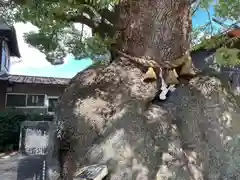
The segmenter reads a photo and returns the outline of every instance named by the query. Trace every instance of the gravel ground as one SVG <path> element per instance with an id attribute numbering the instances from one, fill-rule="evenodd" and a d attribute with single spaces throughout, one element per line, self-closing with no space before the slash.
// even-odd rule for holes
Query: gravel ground
<path id="1" fill-rule="evenodd" d="M 23 158 L 22 157 L 18 155 L 15 155 L 13 156 L 0 158 L 0 179 L 3 180 L 16 180 L 17 178 L 17 168 L 19 160 Z"/>
<path id="2" fill-rule="evenodd" d="M 17 180 L 17 174 L 19 179 L 20 180 L 31 180 L 35 178 L 40 178 L 42 176 L 42 172 L 43 162 L 41 157 L 34 156 L 24 157 L 18 154 L 16 154 L 12 155 L 0 156 L 0 180 Z M 52 176 L 53 180 L 57 174 L 55 175 L 53 172 Z"/>

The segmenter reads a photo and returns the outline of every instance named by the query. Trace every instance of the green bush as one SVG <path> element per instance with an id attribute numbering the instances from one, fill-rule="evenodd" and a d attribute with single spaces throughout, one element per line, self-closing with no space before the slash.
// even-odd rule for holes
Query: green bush
<path id="1" fill-rule="evenodd" d="M 0 113 L 0 152 L 10 151 L 13 150 L 17 150 L 19 146 L 20 127 L 22 122 L 25 121 L 41 121 L 45 120 L 50 121 L 54 118 L 52 116 L 35 114 L 25 114 L 17 112 L 10 112 L 6 113 Z"/>

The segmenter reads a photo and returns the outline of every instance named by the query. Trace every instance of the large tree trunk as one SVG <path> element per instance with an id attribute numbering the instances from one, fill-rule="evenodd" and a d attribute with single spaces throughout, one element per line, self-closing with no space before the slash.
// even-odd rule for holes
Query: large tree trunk
<path id="1" fill-rule="evenodd" d="M 154 99 L 159 91 L 158 81 L 147 83 L 142 81 L 143 76 L 142 67 L 132 64 L 127 58 L 119 58 L 106 67 L 90 68 L 76 75 L 62 96 L 56 114 L 58 138 L 60 147 L 59 159 L 62 179 L 67 180 L 72 180 L 74 172 L 80 167 L 94 163 L 106 163 L 110 170 L 108 180 L 127 180 L 144 179 L 153 180 L 157 178 L 164 179 L 205 180 L 234 179 L 238 177 L 236 165 L 238 160 L 232 158 L 230 151 L 230 140 L 233 136 L 231 123 L 238 118 L 239 109 L 235 102 L 223 89 L 220 81 L 216 78 L 208 76 L 197 77 L 178 86 L 176 91 L 170 94 L 169 98 L 164 103 Z M 189 14 L 190 4 L 188 0 L 133 0 L 130 7 L 123 3 L 121 11 L 120 26 L 127 26 L 121 34 L 123 39 L 120 43 L 120 48 L 129 54 L 135 56 L 150 56 L 159 61 L 171 61 L 181 56 L 189 49 L 189 33 L 191 29 L 191 22 Z M 232 168 L 227 164 L 233 163 Z"/>
<path id="2" fill-rule="evenodd" d="M 138 57 L 145 56 L 149 56 L 157 61 L 170 61 L 179 58 L 189 49 L 191 25 L 190 6 L 190 1 L 188 0 L 177 1 L 173 0 L 134 0 L 130 2 L 126 0 L 126 3 L 122 2 L 120 16 L 119 26 L 126 29 L 120 32 L 121 34 L 119 41 L 121 44 L 121 49 L 129 53 L 130 55 Z"/>

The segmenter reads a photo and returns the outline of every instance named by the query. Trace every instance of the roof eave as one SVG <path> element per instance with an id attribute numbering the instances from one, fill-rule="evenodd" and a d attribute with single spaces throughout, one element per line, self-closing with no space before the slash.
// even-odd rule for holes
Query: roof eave
<path id="1" fill-rule="evenodd" d="M 14 56 L 20 58 L 21 57 L 19 49 L 17 37 L 16 32 L 14 27 L 12 27 L 12 31 L 13 37 L 12 39 L 13 43 L 11 43 L 15 46 L 12 48 L 12 56 Z"/>
<path id="2" fill-rule="evenodd" d="M 7 29 L 0 29 L 0 31 L 2 35 L 3 36 L 7 38 L 8 38 L 9 41 L 8 42 L 10 52 L 10 56 L 16 57 L 20 58 L 21 57 L 18 45 L 17 37 L 16 32 L 14 27 L 12 26 L 11 28 Z"/>

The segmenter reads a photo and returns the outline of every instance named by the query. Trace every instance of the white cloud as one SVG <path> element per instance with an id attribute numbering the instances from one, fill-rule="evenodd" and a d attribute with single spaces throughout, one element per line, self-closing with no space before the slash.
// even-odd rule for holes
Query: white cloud
<path id="1" fill-rule="evenodd" d="M 84 25 L 83 28 L 83 37 L 88 37 L 92 36 L 92 33 L 91 28 L 87 27 L 89 26 Z M 82 28 L 82 24 L 78 23 L 75 23 L 74 25 L 76 29 L 80 30 L 81 32 Z"/>
<path id="2" fill-rule="evenodd" d="M 36 31 L 39 29 L 30 23 L 23 24 L 25 23 L 15 23 L 14 26 L 16 30 L 18 42 L 18 44 L 21 56 L 20 60 L 15 58 L 11 58 L 11 62 L 12 62 L 11 66 L 10 71 L 11 74 L 34 75 L 42 74 L 43 70 L 44 71 L 48 74 L 47 70 L 50 70 L 56 67 L 50 63 L 46 60 L 45 55 L 35 48 L 26 43 L 23 37 L 24 33 L 26 33 L 32 31 Z M 91 36 L 91 32 L 89 27 L 84 26 L 84 35 L 87 36 Z M 64 60 L 64 65 L 60 65 L 63 66 L 68 63 L 68 60 L 71 59 L 71 55 L 68 55 Z M 82 29 L 82 25 L 76 24 L 76 28 L 80 30 Z M 55 75 L 58 76 L 58 74 Z"/>
<path id="3" fill-rule="evenodd" d="M 14 26 L 16 30 L 18 43 L 19 48 L 21 56 L 20 62 L 16 63 L 13 63 L 11 67 L 11 73 L 16 73 L 17 75 L 19 69 L 26 68 L 42 68 L 52 66 L 45 58 L 45 55 L 35 48 L 32 47 L 26 43 L 23 37 L 24 33 L 32 31 L 37 31 L 38 29 L 34 26 L 29 23 L 23 24 L 25 23 L 15 23 Z M 14 62 L 14 58 L 13 61 Z"/>
<path id="4" fill-rule="evenodd" d="M 29 23 L 26 24 L 22 23 L 15 23 L 14 26 L 16 30 L 18 42 L 18 44 L 21 56 L 21 62 L 19 63 L 13 64 L 12 69 L 19 67 L 19 68 L 23 66 L 26 67 L 35 67 L 42 68 L 47 66 L 51 66 L 51 64 L 45 59 L 45 55 L 35 48 L 34 48 L 27 44 L 23 38 L 23 34 L 27 32 L 33 31 L 37 31 L 38 29 L 34 26 Z"/>

